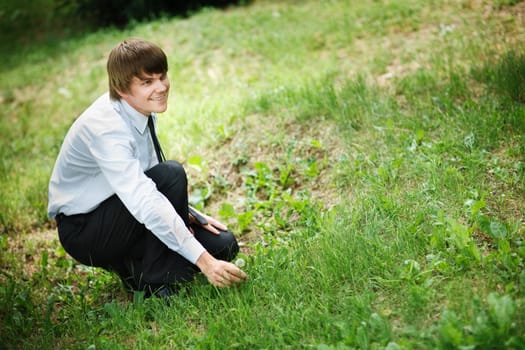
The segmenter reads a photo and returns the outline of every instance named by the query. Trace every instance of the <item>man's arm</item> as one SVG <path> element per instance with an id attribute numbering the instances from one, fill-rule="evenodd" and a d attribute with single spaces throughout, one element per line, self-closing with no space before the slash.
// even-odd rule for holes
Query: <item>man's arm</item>
<path id="1" fill-rule="evenodd" d="M 110 186 L 133 216 L 172 250 L 178 253 L 191 262 L 195 264 L 200 255 L 205 251 L 204 247 L 200 244 L 190 232 L 167 198 L 158 190 L 154 182 L 146 176 L 134 152 L 131 139 L 124 131 L 120 132 L 116 131 L 111 136 L 110 141 L 103 135 L 95 137 L 90 146 L 91 152 Z"/>

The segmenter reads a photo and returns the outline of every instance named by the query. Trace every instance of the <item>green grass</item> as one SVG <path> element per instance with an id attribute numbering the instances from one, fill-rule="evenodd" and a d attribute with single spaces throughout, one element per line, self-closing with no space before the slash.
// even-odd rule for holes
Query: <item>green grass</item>
<path id="1" fill-rule="evenodd" d="M 523 46 L 523 1 L 389 1 L 364 3 L 356 1 L 258 1 L 248 6 L 221 11 L 205 10 L 187 19 L 165 19 L 137 25 L 122 31 L 108 30 L 1 54 L 8 66 L 1 71 L 0 175 L 0 335 L 4 348 L 81 349 L 249 348 L 260 349 L 302 348 L 321 349 L 519 349 L 525 347 L 525 271 L 524 221 L 525 175 L 525 110 L 523 97 L 525 53 L 517 49 Z M 129 36 L 145 37 L 159 43 L 168 53 L 173 91 L 169 109 L 161 118 L 161 140 L 169 157 L 183 160 L 190 176 L 192 202 L 227 222 L 243 242 L 249 282 L 237 289 L 217 290 L 199 278 L 169 304 L 126 294 L 115 275 L 77 265 L 60 247 L 46 214 L 47 182 L 63 136 L 75 117 L 106 88 L 105 55 L 117 41 Z"/>

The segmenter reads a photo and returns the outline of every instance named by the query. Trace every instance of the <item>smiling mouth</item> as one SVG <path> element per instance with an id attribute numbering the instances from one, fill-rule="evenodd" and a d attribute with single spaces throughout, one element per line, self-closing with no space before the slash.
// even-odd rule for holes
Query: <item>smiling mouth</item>
<path id="1" fill-rule="evenodd" d="M 163 101 L 167 99 L 167 95 L 162 95 L 164 96 L 159 96 L 150 98 L 150 100 L 157 101 Z"/>

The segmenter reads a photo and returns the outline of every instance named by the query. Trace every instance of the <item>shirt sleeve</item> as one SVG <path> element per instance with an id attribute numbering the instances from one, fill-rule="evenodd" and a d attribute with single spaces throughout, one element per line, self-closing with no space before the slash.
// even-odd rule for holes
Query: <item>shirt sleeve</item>
<path id="1" fill-rule="evenodd" d="M 190 232 L 167 198 L 157 190 L 155 183 L 145 175 L 137 156 L 131 139 L 126 133 L 113 130 L 111 133 L 103 133 L 92 138 L 90 149 L 104 176 L 119 198 L 134 217 L 171 249 L 181 255 L 194 264 L 205 250 Z"/>

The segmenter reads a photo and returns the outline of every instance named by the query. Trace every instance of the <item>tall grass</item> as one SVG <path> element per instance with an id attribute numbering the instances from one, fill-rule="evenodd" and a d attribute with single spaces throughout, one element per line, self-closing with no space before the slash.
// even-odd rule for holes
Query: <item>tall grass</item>
<path id="1" fill-rule="evenodd" d="M 362 3 L 357 1 L 303 2 L 260 1 L 246 7 L 224 11 L 206 10 L 188 19 L 160 20 L 120 31 L 110 30 L 59 43 L 61 50 L 52 54 L 45 48 L 2 73 L 1 151 L 0 250 L 0 332 L 4 348 L 135 349 L 193 348 L 206 349 L 240 348 L 391 349 L 439 348 L 516 349 L 525 347 L 523 212 L 525 188 L 524 108 L 520 90 L 525 60 L 510 42 L 520 43 L 524 28 L 517 17 L 506 17 L 523 6 L 507 7 L 505 1 L 483 2 L 491 16 L 483 17 L 471 2 L 415 1 Z M 126 294 L 115 275 L 78 265 L 66 254 L 52 234 L 44 241 L 35 232 L 54 225 L 45 217 L 47 180 L 65 130 L 79 113 L 105 89 L 104 55 L 117 41 L 126 36 L 140 36 L 159 42 L 168 52 L 173 90 L 170 108 L 161 119 L 161 139 L 171 157 L 182 159 L 203 190 L 192 197 L 202 206 L 224 202 L 215 208 L 245 243 L 242 251 L 250 281 L 236 289 L 218 290 L 199 278 L 168 302 Z"/>

